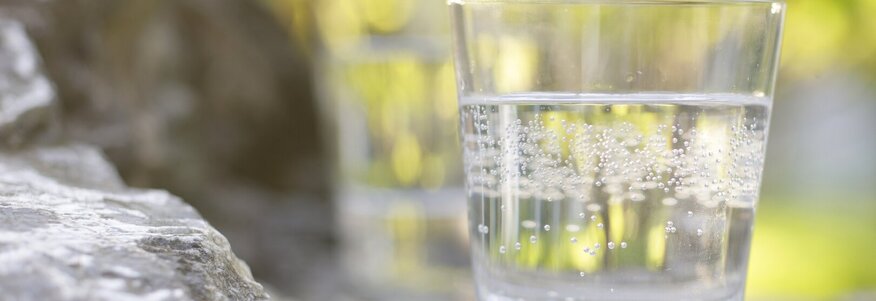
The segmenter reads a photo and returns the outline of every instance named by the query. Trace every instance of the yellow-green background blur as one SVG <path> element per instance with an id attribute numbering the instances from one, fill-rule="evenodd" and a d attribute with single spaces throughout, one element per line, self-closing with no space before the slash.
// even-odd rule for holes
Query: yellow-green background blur
<path id="1" fill-rule="evenodd" d="M 764 188 L 757 218 L 747 294 L 751 300 L 876 300 L 876 183 L 876 42 L 876 0 L 789 0 L 782 58 Z M 351 38 L 372 34 L 390 34 L 411 22 L 423 22 L 410 16 L 420 2 L 412 0 L 264 0 L 268 7 L 288 26 L 291 40 L 313 58 L 332 51 Z"/>

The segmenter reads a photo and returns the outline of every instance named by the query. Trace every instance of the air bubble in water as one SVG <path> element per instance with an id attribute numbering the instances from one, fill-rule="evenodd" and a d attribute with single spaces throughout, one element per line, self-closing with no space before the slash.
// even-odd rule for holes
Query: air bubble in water
<path id="1" fill-rule="evenodd" d="M 505 254 L 506 252 L 506 247 L 504 246 L 500 246 L 498 251 L 499 251 L 500 254 Z"/>
<path id="2" fill-rule="evenodd" d="M 697 236 L 700 237 L 704 234 L 704 231 L 701 229 L 697 229 Z"/>
<path id="3" fill-rule="evenodd" d="M 597 243 L 594 244 L 594 249 L 599 249 L 601 246 L 601 244 L 597 242 Z"/>
<path id="4" fill-rule="evenodd" d="M 543 227 L 545 231 L 549 231 L 551 230 L 551 226 L 549 225 L 544 225 L 544 227 Z"/>
<path id="5" fill-rule="evenodd" d="M 478 229 L 479 233 L 484 234 L 488 234 L 489 232 L 489 227 L 483 224 L 479 224 L 478 227 Z"/>
<path id="6" fill-rule="evenodd" d="M 594 203 L 587 205 L 587 210 L 595 212 L 597 212 L 601 210 L 601 205 Z"/>
<path id="7" fill-rule="evenodd" d="M 596 215 L 592 215 L 591 217 L 591 221 L 596 221 L 598 217 Z"/>
<path id="8" fill-rule="evenodd" d="M 571 243 L 574 244 L 578 242 L 578 241 L 576 237 L 572 237 L 570 240 Z"/>
<path id="9" fill-rule="evenodd" d="M 607 243 L 607 248 L 610 249 L 614 249 L 615 247 L 615 243 L 611 241 Z"/>
<path id="10" fill-rule="evenodd" d="M 518 243 L 515 243 L 514 247 L 516 250 L 520 250 L 522 248 L 522 244 L 520 242 L 516 242 Z"/>
<path id="11" fill-rule="evenodd" d="M 580 272 L 579 275 L 581 277 L 585 277 L 586 275 L 586 273 L 584 272 Z"/>
<path id="12" fill-rule="evenodd" d="M 692 217 L 694 213 L 692 211 L 688 211 L 687 214 L 688 217 Z"/>
<path id="13" fill-rule="evenodd" d="M 675 226 L 673 221 L 667 221 L 665 229 L 666 234 L 667 233 L 675 233 L 677 230 Z"/>
<path id="14" fill-rule="evenodd" d="M 530 243 L 535 244 L 537 241 L 537 237 L 533 235 L 531 236 L 530 237 Z"/>
<path id="15" fill-rule="evenodd" d="M 584 253 L 589 253 L 591 251 L 590 247 L 584 247 L 583 250 Z"/>
<path id="16" fill-rule="evenodd" d="M 628 245 L 627 242 L 621 242 L 620 245 L 621 248 L 623 249 L 627 248 Z"/>
<path id="17" fill-rule="evenodd" d="M 605 228 L 604 227 L 603 223 L 599 223 L 598 225 L 597 223 L 597 228 L 601 229 Z"/>

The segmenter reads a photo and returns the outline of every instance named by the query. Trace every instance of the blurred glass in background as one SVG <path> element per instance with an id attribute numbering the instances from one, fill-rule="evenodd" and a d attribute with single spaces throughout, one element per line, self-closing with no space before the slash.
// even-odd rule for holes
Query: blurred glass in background
<path id="1" fill-rule="evenodd" d="M 460 183 L 455 118 L 455 96 L 449 69 L 444 35 L 447 10 L 443 0 L 80 0 L 34 1 L 14 0 L 0 2 L 0 15 L 22 20 L 35 40 L 61 99 L 64 136 L 101 146 L 130 185 L 168 189 L 191 203 L 230 240 L 237 254 L 249 263 L 258 280 L 275 289 L 275 297 L 291 296 L 300 300 L 360 300 L 363 295 L 349 288 L 348 281 L 366 278 L 345 276 L 350 269 L 335 266 L 339 255 L 359 273 L 379 273 L 368 286 L 394 285 L 416 291 L 424 283 L 445 300 L 463 300 L 470 287 L 459 287 L 455 296 L 449 276 L 468 271 L 464 253 L 463 220 L 449 218 L 452 208 L 430 209 L 418 195 L 440 196 Z M 748 300 L 876 300 L 876 167 L 876 0 L 788 0 L 786 31 L 764 178 L 764 188 L 756 221 L 748 286 Z M 330 200 L 343 200 L 343 192 L 363 200 L 365 218 L 348 218 Z M 503 68 L 526 68 L 527 48 L 519 47 L 496 60 L 507 60 Z M 358 234 L 333 225 L 369 224 Z M 391 195 L 372 208 L 365 195 Z M 425 125 L 451 119 L 448 128 Z M 441 140 L 453 143 L 446 149 L 438 145 Z M 423 237 L 439 237 L 437 246 Z M 372 244 L 357 250 L 346 246 Z M 387 258 L 400 259 L 379 267 Z"/>
<path id="2" fill-rule="evenodd" d="M 447 6 L 441 1 L 411 0 L 387 0 L 367 1 L 327 0 L 313 2 L 317 39 L 314 70 L 323 130 L 333 166 L 333 197 L 340 241 L 339 250 L 344 270 L 360 296 L 375 300 L 458 300 L 465 286 L 468 269 L 465 212 L 458 134 L 455 86 L 449 50 Z M 275 8 L 295 7 L 290 1 L 273 1 Z"/>

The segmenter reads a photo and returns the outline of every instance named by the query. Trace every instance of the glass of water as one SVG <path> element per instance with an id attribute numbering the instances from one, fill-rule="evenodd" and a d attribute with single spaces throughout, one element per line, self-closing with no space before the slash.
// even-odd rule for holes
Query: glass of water
<path id="1" fill-rule="evenodd" d="M 754 211 L 759 193 L 785 6 L 783 2 L 762 0 L 532 0 L 450 0 L 454 43 L 474 271 L 480 300 L 743 300 Z"/>
<path id="2" fill-rule="evenodd" d="M 336 212 L 340 266 L 351 289 L 346 294 L 365 300 L 459 300 L 472 290 L 459 289 L 471 282 L 465 280 L 468 263 L 468 238 L 465 229 L 465 209 L 461 155 L 458 149 L 458 120 L 449 37 L 449 22 L 445 5 L 440 1 L 419 0 L 379 1 L 319 0 L 314 3 L 322 49 L 317 55 L 317 88 L 327 141 L 333 157 L 333 193 Z M 318 300 L 343 298 L 314 296 Z"/>

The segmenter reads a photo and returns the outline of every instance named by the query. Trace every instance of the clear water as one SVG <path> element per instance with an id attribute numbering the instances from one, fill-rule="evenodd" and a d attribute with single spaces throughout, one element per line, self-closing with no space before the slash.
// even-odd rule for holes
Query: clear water
<path id="1" fill-rule="evenodd" d="M 475 276 L 480 300 L 742 300 L 755 205 L 757 200 L 764 157 L 770 99 L 732 95 L 697 95 L 641 94 L 617 95 L 521 94 L 498 97 L 462 99 L 461 112 L 467 192 Z"/>

